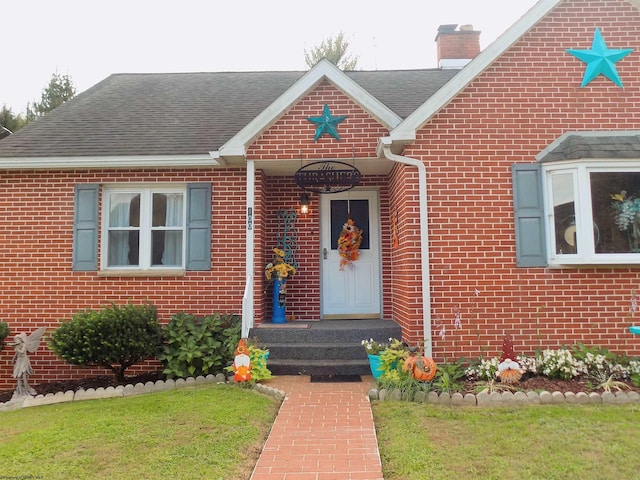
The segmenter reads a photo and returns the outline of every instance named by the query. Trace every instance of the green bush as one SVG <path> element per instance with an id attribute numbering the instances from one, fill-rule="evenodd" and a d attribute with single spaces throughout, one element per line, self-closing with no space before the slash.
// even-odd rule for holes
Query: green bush
<path id="1" fill-rule="evenodd" d="M 182 312 L 173 316 L 169 323 L 164 330 L 165 342 L 159 357 L 165 365 L 163 372 L 169 378 L 184 378 L 194 376 L 223 373 L 226 364 L 233 359 L 233 353 L 239 339 L 241 324 L 239 316 L 228 314 L 215 314 L 204 317 L 199 317 Z"/>
<path id="2" fill-rule="evenodd" d="M 0 321 L 0 350 L 1 352 L 5 345 L 5 340 L 10 334 L 10 330 L 7 323 L 2 321 Z"/>
<path id="3" fill-rule="evenodd" d="M 162 329 L 158 322 L 156 309 L 152 304 L 138 305 L 129 304 L 121 306 L 112 304 L 99 311 L 87 310 L 76 313 L 69 322 L 63 323 L 53 332 L 50 342 L 51 349 L 61 358 L 74 365 L 83 366 L 101 366 L 112 371 L 119 383 L 125 381 L 125 370 L 145 358 L 155 356 L 162 341 Z"/>

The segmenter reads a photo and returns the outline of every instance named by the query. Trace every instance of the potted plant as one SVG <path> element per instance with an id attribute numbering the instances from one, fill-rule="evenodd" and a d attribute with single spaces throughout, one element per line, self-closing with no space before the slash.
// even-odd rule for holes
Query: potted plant
<path id="1" fill-rule="evenodd" d="M 368 356 L 370 366 L 372 374 L 374 379 L 378 379 L 384 372 L 381 367 L 380 358 L 381 354 L 384 352 L 388 345 L 385 343 L 379 342 L 371 338 L 367 340 L 362 340 L 361 344 L 363 345 Z"/>

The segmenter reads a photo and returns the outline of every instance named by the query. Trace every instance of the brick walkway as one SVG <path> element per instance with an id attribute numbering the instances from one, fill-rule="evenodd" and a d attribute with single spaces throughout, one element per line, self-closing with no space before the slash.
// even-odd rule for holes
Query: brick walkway
<path id="1" fill-rule="evenodd" d="M 372 414 L 367 394 L 375 384 L 371 377 L 363 377 L 363 383 L 310 383 L 308 376 L 284 376 L 263 383 L 286 392 L 286 396 L 250 480 L 379 480 L 383 479 Z"/>

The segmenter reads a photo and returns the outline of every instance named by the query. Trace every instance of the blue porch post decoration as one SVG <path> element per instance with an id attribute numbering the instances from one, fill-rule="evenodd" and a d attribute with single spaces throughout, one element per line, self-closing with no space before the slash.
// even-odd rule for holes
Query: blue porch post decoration
<path id="1" fill-rule="evenodd" d="M 276 275 L 273 285 L 273 309 L 271 322 L 277 324 L 282 324 L 286 323 L 286 278 L 281 278 Z"/>

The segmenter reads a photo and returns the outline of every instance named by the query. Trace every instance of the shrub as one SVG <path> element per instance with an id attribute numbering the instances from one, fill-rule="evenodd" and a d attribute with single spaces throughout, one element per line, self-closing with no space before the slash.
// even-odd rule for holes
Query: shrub
<path id="1" fill-rule="evenodd" d="M 0 350 L 1 352 L 5 345 L 5 340 L 10 334 L 10 330 L 7 323 L 2 321 L 0 321 Z"/>
<path id="2" fill-rule="evenodd" d="M 191 376 L 206 375 L 212 373 L 222 373 L 227 363 L 233 359 L 233 353 L 240 337 L 240 316 L 228 314 L 216 314 L 204 317 L 199 317 L 182 312 L 173 316 L 169 323 L 164 330 L 165 343 L 159 356 L 165 366 L 163 373 L 170 378 L 185 378 Z"/>
<path id="3" fill-rule="evenodd" d="M 577 376 L 581 373 L 581 365 L 575 361 L 570 350 L 564 347 L 557 350 L 544 350 L 536 355 L 536 360 L 538 372 L 547 377 L 553 379 L 569 380 Z"/>
<path id="4" fill-rule="evenodd" d="M 158 322 L 156 309 L 152 304 L 138 305 L 129 304 L 121 306 L 112 304 L 99 311 L 87 310 L 76 313 L 69 322 L 63 323 L 52 333 L 50 347 L 59 357 L 72 364 L 84 367 L 89 366 L 101 366 L 112 371 L 118 382 L 124 382 L 126 369 L 145 358 L 155 356 L 162 341 L 162 330 Z"/>

